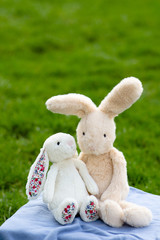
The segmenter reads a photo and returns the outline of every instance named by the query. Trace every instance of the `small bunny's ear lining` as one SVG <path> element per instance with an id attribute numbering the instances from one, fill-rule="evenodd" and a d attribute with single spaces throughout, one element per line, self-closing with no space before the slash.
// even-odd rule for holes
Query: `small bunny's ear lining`
<path id="1" fill-rule="evenodd" d="M 34 199 L 38 197 L 43 189 L 43 188 L 45 181 L 46 177 L 46 173 L 48 169 L 49 163 L 48 157 L 46 152 L 43 147 L 41 150 L 41 151 L 36 160 L 32 166 L 30 170 L 29 176 L 28 177 L 28 181 L 26 187 L 26 193 L 28 197 L 28 199 Z"/>
<path id="2" fill-rule="evenodd" d="M 99 107 L 100 110 L 106 113 L 111 117 L 115 117 L 116 116 L 130 107 L 133 103 L 137 101 L 141 95 L 143 91 L 142 83 L 138 79 L 133 77 L 123 79 L 118 85 L 117 84 L 101 103 Z"/>
<path id="3" fill-rule="evenodd" d="M 46 105 L 48 110 L 53 111 L 51 112 L 58 113 L 68 115 L 75 115 L 81 118 L 93 111 L 97 108 L 93 102 L 87 97 L 83 95 L 79 94 L 69 94 L 65 95 L 61 95 L 55 96 L 47 100 Z"/>

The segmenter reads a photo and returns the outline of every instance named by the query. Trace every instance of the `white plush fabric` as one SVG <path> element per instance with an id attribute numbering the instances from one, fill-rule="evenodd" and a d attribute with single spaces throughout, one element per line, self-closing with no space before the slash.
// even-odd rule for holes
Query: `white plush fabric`
<path id="1" fill-rule="evenodd" d="M 94 196 L 88 196 L 88 191 L 92 194 L 98 194 L 98 188 L 96 184 L 89 174 L 87 170 L 86 165 L 81 161 L 77 159 L 76 150 L 76 146 L 74 138 L 70 134 L 58 133 L 48 138 L 45 142 L 42 149 L 35 162 L 32 166 L 28 177 L 28 181 L 26 187 L 26 191 L 29 199 L 34 199 L 39 196 L 40 193 L 43 189 L 43 184 L 44 186 L 43 197 L 43 201 L 46 203 L 53 214 L 55 218 L 59 223 L 64 224 L 71 223 L 79 210 L 82 219 L 86 221 L 96 220 L 98 217 L 98 202 Z M 85 211 L 90 201 L 94 201 L 95 212 L 97 212 L 96 216 L 91 219 L 90 215 L 86 215 Z M 48 173 L 47 178 L 44 185 L 44 180 L 49 164 L 49 160 L 53 163 Z M 37 182 L 42 183 L 40 189 Z M 35 164 L 39 163 L 39 165 Z"/>

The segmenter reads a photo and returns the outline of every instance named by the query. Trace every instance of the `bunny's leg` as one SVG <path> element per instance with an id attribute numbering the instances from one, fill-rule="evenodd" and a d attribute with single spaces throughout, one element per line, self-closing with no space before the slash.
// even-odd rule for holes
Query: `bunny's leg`
<path id="1" fill-rule="evenodd" d="M 150 223 L 152 219 L 152 215 L 151 211 L 147 208 L 142 206 L 139 206 L 133 203 L 125 201 L 121 201 L 120 204 L 121 208 L 122 207 L 124 215 L 123 214 L 123 219 L 125 223 L 134 227 L 141 227 L 148 226 Z"/>
<path id="2" fill-rule="evenodd" d="M 123 211 L 119 204 L 116 202 L 112 200 L 105 200 L 104 202 L 100 202 L 99 205 L 100 205 L 100 209 L 99 213 L 102 220 L 108 225 L 112 227 L 121 227 L 123 224 Z"/>
<path id="3" fill-rule="evenodd" d="M 82 219 L 86 222 L 94 221 L 98 219 L 98 201 L 95 196 L 90 195 L 92 196 L 88 196 L 83 202 L 80 208 L 80 215 Z"/>
<path id="4" fill-rule="evenodd" d="M 78 204 L 76 200 L 72 199 L 65 199 L 64 201 L 60 203 L 57 207 L 51 210 L 51 211 L 53 214 L 55 218 L 59 223 L 63 225 L 67 224 L 72 223 L 72 222 L 74 219 L 77 213 L 78 209 Z"/>

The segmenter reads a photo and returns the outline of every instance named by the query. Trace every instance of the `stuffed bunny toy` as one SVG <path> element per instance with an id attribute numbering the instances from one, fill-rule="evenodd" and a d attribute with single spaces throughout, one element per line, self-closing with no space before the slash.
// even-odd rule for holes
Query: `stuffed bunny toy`
<path id="1" fill-rule="evenodd" d="M 74 139 L 71 135 L 63 133 L 58 133 L 51 136 L 45 141 L 40 153 L 34 163 L 31 167 L 28 177 L 26 188 L 26 193 L 29 199 L 34 199 L 38 197 L 43 189 L 43 200 L 48 206 L 57 221 L 62 225 L 70 223 L 74 220 L 76 214 L 79 210 L 80 215 L 83 220 L 87 222 L 94 221 L 98 218 L 98 200 L 93 195 L 89 196 L 88 191 L 92 194 L 98 194 L 98 188 L 96 184 L 89 174 L 87 170 L 86 166 L 82 161 L 78 159 L 78 155 L 76 155 L 76 144 Z M 49 166 L 49 160 L 52 164 L 46 178 L 46 174 Z"/>
<path id="2" fill-rule="evenodd" d="M 99 189 L 99 193 L 97 197 L 99 200 L 99 214 L 102 220 L 107 224 L 113 227 L 121 227 L 125 223 L 134 227 L 141 227 L 149 225 L 152 219 L 151 211 L 145 207 L 141 206 L 125 201 L 129 191 L 127 176 L 126 163 L 123 153 L 113 147 L 116 136 L 115 132 L 116 128 L 114 118 L 132 105 L 140 96 L 143 90 L 141 82 L 136 78 L 130 77 L 124 79 L 116 86 L 113 89 L 104 99 L 98 107 L 86 96 L 79 94 L 71 94 L 55 96 L 49 99 L 46 103 L 47 108 L 53 112 L 68 115 L 75 115 L 81 118 L 77 128 L 77 137 L 79 146 L 81 151 L 80 158 L 86 165 L 90 174 L 98 185 Z"/>

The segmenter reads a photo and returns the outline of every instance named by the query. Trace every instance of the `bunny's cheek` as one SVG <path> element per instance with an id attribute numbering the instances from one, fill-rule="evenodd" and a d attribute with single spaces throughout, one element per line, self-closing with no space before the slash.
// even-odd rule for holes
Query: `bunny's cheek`
<path id="1" fill-rule="evenodd" d="M 92 152 L 88 145 L 89 144 L 85 142 L 87 141 L 80 141 L 79 144 L 80 150 L 84 152 L 84 153 L 88 153 L 87 154 Z"/>
<path id="2" fill-rule="evenodd" d="M 73 141 L 71 140 L 70 140 L 66 143 L 71 147 L 73 147 L 75 145 Z"/>

